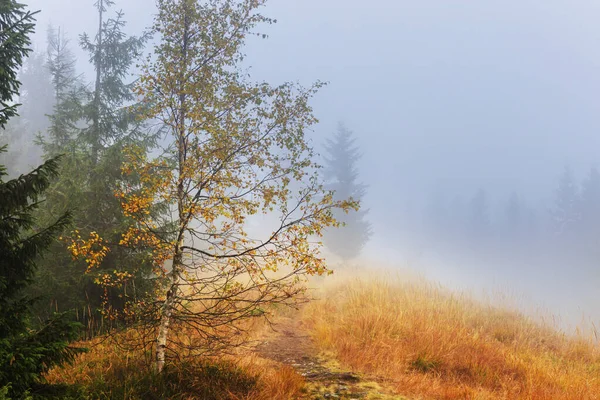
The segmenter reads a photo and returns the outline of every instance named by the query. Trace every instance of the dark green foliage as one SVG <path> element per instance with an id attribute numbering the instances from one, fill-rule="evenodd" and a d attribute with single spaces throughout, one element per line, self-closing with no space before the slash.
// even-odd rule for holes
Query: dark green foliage
<path id="1" fill-rule="evenodd" d="M 81 36 L 81 47 L 90 54 L 90 61 L 96 69 L 96 81 L 93 93 L 90 94 L 91 101 L 86 105 L 85 118 L 92 123 L 83 130 L 83 136 L 93 150 L 102 151 L 102 146 L 114 140 L 122 140 L 127 137 L 138 138 L 142 135 L 140 130 L 136 128 L 135 114 L 130 107 L 124 107 L 125 103 L 133 101 L 132 83 L 125 82 L 129 74 L 129 69 L 136 58 L 140 55 L 148 36 L 134 37 L 127 37 L 123 31 L 125 23 L 122 12 L 118 12 L 115 18 L 111 18 L 102 23 L 102 28 L 97 34 L 93 42 L 86 33 Z M 102 7 L 101 19 L 107 4 L 106 0 L 98 3 L 98 7 Z M 100 155 L 92 153 L 96 157 Z M 95 163 L 99 160 L 91 160 Z"/>
<path id="2" fill-rule="evenodd" d="M 360 157 L 360 153 L 354 144 L 355 140 L 351 131 L 340 123 L 337 131 L 333 139 L 328 140 L 325 146 L 327 153 L 324 172 L 327 183 L 327 189 L 335 191 L 335 199 L 340 200 L 351 198 L 360 202 L 366 193 L 366 185 L 357 182 L 359 173 L 356 164 Z M 365 218 L 368 210 L 360 210 L 356 212 L 352 211 L 348 213 L 338 210 L 334 211 L 334 217 L 344 223 L 344 227 L 328 231 L 325 236 L 325 245 L 332 251 L 346 261 L 358 256 L 372 234 L 371 225 Z"/>
<path id="3" fill-rule="evenodd" d="M 39 138 L 46 155 L 50 156 L 61 153 L 72 154 L 77 150 L 75 145 L 80 127 L 80 122 L 84 117 L 84 104 L 89 100 L 89 94 L 83 83 L 78 79 L 75 69 L 76 60 L 69 46 L 69 41 L 61 30 L 50 27 L 47 33 L 47 47 L 46 68 L 50 76 L 50 80 L 54 94 L 54 100 L 53 111 L 49 117 L 50 126 L 45 136 Z"/>
<path id="4" fill-rule="evenodd" d="M 76 355 L 84 351 L 83 348 L 69 347 L 69 343 L 77 339 L 79 332 L 79 325 L 75 323 L 66 314 L 56 314 L 40 329 L 33 332 L 24 333 L 13 338 L 0 341 L 0 386 L 10 384 L 10 391 L 14 395 L 20 395 L 40 381 L 43 374 L 53 367 L 73 362 Z"/>
<path id="5" fill-rule="evenodd" d="M 29 330 L 30 309 L 35 299 L 24 295 L 24 291 L 32 282 L 36 269 L 36 260 L 40 258 L 58 234 L 69 223 L 70 215 L 65 213 L 53 224 L 45 228 L 35 228 L 32 213 L 38 205 L 37 199 L 48 187 L 51 179 L 57 175 L 58 164 L 56 159 L 51 159 L 30 173 L 5 182 L 6 169 L 0 165 L 0 252 L 1 256 L 0 261 L 0 388 L 11 383 L 11 392 L 18 394 L 22 393 L 27 389 L 45 372 L 53 366 L 71 361 L 80 350 L 67 347 L 68 343 L 78 337 L 78 326 L 70 321 L 64 314 L 55 315 L 36 331 Z"/>
<path id="6" fill-rule="evenodd" d="M 18 3 L 14 0 L 2 0 L 0 3 L 0 129 L 4 127 L 10 117 L 17 115 L 17 104 L 9 104 L 18 93 L 20 84 L 17 78 L 18 69 L 22 66 L 24 59 L 31 50 L 29 47 L 30 43 L 29 34 L 33 32 L 35 27 L 34 20 L 35 13 L 26 10 L 24 5 Z"/>
<path id="7" fill-rule="evenodd" d="M 124 217 L 119 200 L 114 195 L 116 189 L 126 182 L 120 168 L 124 158 L 122 149 L 129 144 L 145 149 L 153 144 L 154 138 L 139 120 L 131 82 L 128 82 L 130 70 L 148 37 L 125 36 L 123 13 L 117 13 L 115 18 L 106 18 L 107 7 L 113 3 L 102 0 L 97 3 L 100 30 L 92 38 L 86 34 L 80 36 L 80 44 L 88 53 L 96 74 L 95 84 L 85 85 L 77 79 L 72 56 L 67 39 L 55 31 L 50 34 L 48 63 L 55 87 L 57 101 L 47 138 L 43 143 L 46 156 L 51 157 L 59 153 L 66 153 L 61 162 L 61 177 L 52 185 L 47 194 L 48 202 L 43 206 L 41 217 L 45 222 L 69 209 L 73 209 L 73 229 L 77 229 L 85 239 L 91 232 L 96 232 L 107 241 L 110 251 L 99 268 L 86 272 L 87 266 L 83 260 L 73 260 L 63 241 L 52 246 L 53 257 L 45 260 L 40 269 L 40 280 L 33 293 L 44 297 L 45 302 L 38 305 L 38 314 L 44 316 L 53 311 L 76 310 L 77 319 L 86 325 L 89 336 L 96 334 L 104 326 L 100 312 L 103 296 L 108 295 L 109 306 L 118 311 L 123 308 L 126 299 L 110 291 L 106 294 L 94 281 L 98 276 L 115 271 L 151 268 L 149 253 L 143 250 L 133 251 L 118 245 L 123 234 L 131 222 Z M 142 277 L 128 283 L 125 293 L 138 296 L 144 293 L 149 284 Z"/>
<path id="8" fill-rule="evenodd" d="M 73 361 L 75 355 L 82 350 L 68 347 L 68 343 L 78 337 L 79 326 L 63 314 L 54 315 L 37 330 L 31 329 L 32 307 L 36 299 L 27 295 L 25 290 L 32 284 L 37 267 L 36 262 L 70 221 L 70 213 L 64 213 L 51 223 L 42 228 L 36 226 L 33 214 L 39 204 L 38 200 L 48 188 L 51 179 L 57 177 L 58 159 L 53 158 L 29 173 L 12 180 L 5 180 L 8 174 L 4 165 L 0 165 L 0 388 L 3 396 L 20 397 L 53 366 Z M 17 70 L 23 65 L 23 59 L 29 51 L 29 35 L 34 29 L 33 14 L 14 1 L 8 0 L 0 3 L 0 129 L 4 128 L 9 118 L 16 115 L 16 105 L 7 105 L 19 91 L 20 83 L 17 79 Z M 6 146 L 0 146 L 0 153 L 6 151 Z"/>

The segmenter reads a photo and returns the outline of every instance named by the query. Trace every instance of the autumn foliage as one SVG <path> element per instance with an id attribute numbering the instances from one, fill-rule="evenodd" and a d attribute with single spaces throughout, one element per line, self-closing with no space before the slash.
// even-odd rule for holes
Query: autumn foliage
<path id="1" fill-rule="evenodd" d="M 124 311 L 148 330 L 144 346 L 155 348 L 158 371 L 163 368 L 168 353 L 184 347 L 188 353 L 215 353 L 240 342 L 240 320 L 268 315 L 271 304 L 294 305 L 304 294 L 303 276 L 328 272 L 320 250 L 320 239 L 325 228 L 338 226 L 333 209 L 350 210 L 359 208 L 351 199 L 334 200 L 332 193 L 323 188 L 313 152 L 305 135 L 308 128 L 316 122 L 308 102 L 323 84 L 316 83 L 306 88 L 296 84 L 286 83 L 276 86 L 248 81 L 240 66 L 246 36 L 257 34 L 257 26 L 275 22 L 259 13 L 265 0 L 160 1 L 153 29 L 159 40 L 152 57 L 148 57 L 135 92 L 143 101 L 140 110 L 142 119 L 159 121 L 169 140 L 166 146 L 151 156 L 138 146 L 127 147 L 122 173 L 129 177 L 115 193 L 131 223 L 118 245 L 132 249 L 150 249 L 154 267 L 152 296 L 142 300 L 129 296 Z M 102 239 L 94 233 L 84 240 L 75 233 L 70 248 L 74 256 L 84 258 L 91 271 L 107 253 Z M 187 344 L 167 339 L 174 324 L 180 329 L 192 329 L 204 339 L 198 343 Z M 116 272 L 99 277 L 100 285 L 127 288 L 125 282 L 131 275 L 120 275 Z M 257 233 L 246 230 L 247 221 L 260 214 L 269 216 L 274 222 Z"/>

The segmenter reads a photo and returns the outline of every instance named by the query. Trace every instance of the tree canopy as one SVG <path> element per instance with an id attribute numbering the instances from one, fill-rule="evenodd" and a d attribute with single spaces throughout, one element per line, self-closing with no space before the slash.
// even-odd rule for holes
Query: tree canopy
<path id="1" fill-rule="evenodd" d="M 205 2 L 193 0 L 159 1 L 153 30 L 159 41 L 144 66 L 135 94 L 143 100 L 144 118 L 160 121 L 169 139 L 160 156 L 151 156 L 137 146 L 128 148 L 123 173 L 138 179 L 123 183 L 117 194 L 126 215 L 135 221 L 121 239 L 121 245 L 133 247 L 148 246 L 154 254 L 155 297 L 151 301 L 135 304 L 135 313 L 147 331 L 142 337 L 155 339 L 146 343 L 154 347 L 157 371 L 162 371 L 169 354 L 185 347 L 187 354 L 211 353 L 240 342 L 240 320 L 266 315 L 270 304 L 295 304 L 305 289 L 301 282 L 303 276 L 328 272 L 317 239 L 326 227 L 339 225 L 332 210 L 357 208 L 357 203 L 337 199 L 322 186 L 313 152 L 305 135 L 306 129 L 317 121 L 308 102 L 322 85 L 318 82 L 308 87 L 287 83 L 276 86 L 249 81 L 240 63 L 244 57 L 242 49 L 248 35 L 259 34 L 257 26 L 275 22 L 259 13 L 265 0 L 216 0 Z M 247 220 L 258 214 L 276 215 L 274 226 L 263 228 L 262 235 L 250 236 L 246 228 Z M 165 230 L 163 216 L 157 218 L 151 209 L 160 203 L 169 207 L 168 217 L 173 220 L 172 228 Z M 78 242 L 77 252 L 92 260 L 97 254 L 85 250 L 88 244 L 101 239 L 91 238 Z M 192 329 L 204 341 L 193 343 L 186 341 L 185 329 Z"/>

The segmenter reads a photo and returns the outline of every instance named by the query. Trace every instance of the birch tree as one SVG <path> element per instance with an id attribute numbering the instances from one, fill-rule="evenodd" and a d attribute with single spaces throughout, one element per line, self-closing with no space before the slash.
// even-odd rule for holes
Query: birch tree
<path id="1" fill-rule="evenodd" d="M 122 238 L 121 245 L 136 248 L 146 246 L 152 249 L 155 266 L 153 299 L 132 304 L 131 313 L 140 324 L 144 345 L 154 348 L 156 370 L 160 372 L 171 355 L 215 354 L 243 342 L 244 319 L 269 316 L 269 304 L 295 305 L 305 291 L 304 278 L 309 275 L 329 273 L 320 252 L 320 237 L 326 227 L 339 225 L 333 215 L 333 209 L 359 209 L 353 200 L 334 201 L 332 194 L 323 188 L 306 132 L 316 121 L 309 101 L 322 85 L 318 82 L 308 87 L 287 83 L 275 86 L 265 83 L 253 83 L 241 66 L 244 44 L 249 35 L 258 35 L 257 26 L 276 22 L 259 13 L 267 0 L 159 0 L 153 31 L 158 43 L 144 65 L 136 92 L 144 102 L 144 119 L 160 121 L 167 133 L 167 144 L 161 157 L 150 157 L 143 150 L 133 146 L 128 149 L 128 160 L 123 166 L 123 173 L 136 177 L 138 183 L 123 185 L 116 195 L 121 201 L 124 213 L 136 222 Z M 277 223 L 262 228 L 264 235 L 249 234 L 246 225 L 254 216 L 266 214 Z M 152 209 L 158 205 L 169 205 L 172 222 L 158 218 Z M 80 253 L 93 260 L 104 256 L 91 250 L 95 244 L 81 242 Z"/>

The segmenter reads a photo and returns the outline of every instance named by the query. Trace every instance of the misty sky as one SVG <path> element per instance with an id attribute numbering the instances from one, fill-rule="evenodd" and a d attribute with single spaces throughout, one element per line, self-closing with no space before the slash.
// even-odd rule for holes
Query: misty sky
<path id="1" fill-rule="evenodd" d="M 315 129 L 319 137 L 327 135 L 341 119 L 357 134 L 365 155 L 362 163 L 363 179 L 371 185 L 371 195 L 368 200 L 375 215 L 378 208 L 393 201 L 401 203 L 412 194 L 430 192 L 437 186 L 473 191 L 480 186 L 502 196 L 516 190 L 526 195 L 545 196 L 567 162 L 580 174 L 600 160 L 600 116 L 597 96 L 600 91 L 600 27 L 597 23 L 600 4 L 591 0 L 557 1 L 415 1 L 377 0 L 368 2 L 351 0 L 272 0 L 264 13 L 279 20 L 277 25 L 265 28 L 271 37 L 267 40 L 252 40 L 247 51 L 256 78 L 270 81 L 297 80 L 306 84 L 318 79 L 331 82 L 314 101 L 316 113 L 323 123 Z M 73 37 L 83 31 L 95 32 L 95 16 L 91 0 L 29 0 L 32 9 L 42 9 L 37 36 L 43 46 L 44 28 L 49 22 L 62 27 Z M 137 32 L 149 24 L 154 7 L 152 0 L 122 0 L 117 3 L 125 12 L 131 34 Z"/>
<path id="2" fill-rule="evenodd" d="M 459 0 L 271 0 L 264 12 L 279 22 L 262 30 L 271 35 L 268 40 L 251 39 L 247 51 L 254 78 L 276 83 L 293 79 L 307 85 L 318 79 L 331 82 L 312 103 L 321 122 L 313 134 L 318 145 L 333 131 L 340 120 L 356 133 L 364 155 L 360 164 L 362 180 L 371 185 L 365 202 L 377 233 L 369 248 L 373 251 L 382 245 L 393 246 L 395 232 L 402 229 L 402 214 L 428 199 L 434 191 L 470 196 L 481 186 L 494 198 L 505 199 L 515 190 L 534 204 L 549 202 L 563 166 L 569 164 L 579 178 L 593 165 L 600 166 L 600 23 L 600 3 L 592 0 L 489 0 L 485 1 Z M 42 50 L 46 27 L 50 22 L 65 29 L 76 44 L 76 35 L 84 31 L 95 33 L 96 23 L 92 0 L 28 0 L 31 9 L 42 9 L 36 39 Z M 154 5 L 153 0 L 118 0 L 118 6 L 124 10 L 130 33 L 138 33 L 151 22 Z"/>

